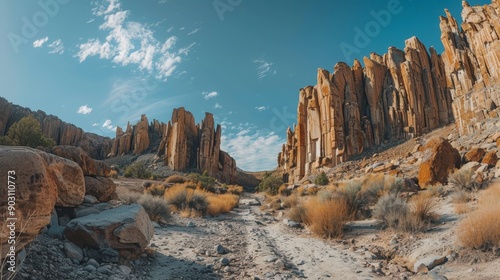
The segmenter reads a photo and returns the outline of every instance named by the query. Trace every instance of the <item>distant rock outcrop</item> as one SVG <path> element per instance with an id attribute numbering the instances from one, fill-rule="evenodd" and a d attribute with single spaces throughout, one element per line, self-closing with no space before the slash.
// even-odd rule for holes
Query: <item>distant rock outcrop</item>
<path id="1" fill-rule="evenodd" d="M 171 121 L 166 124 L 155 120 L 149 124 L 146 115 L 141 115 L 141 121 L 132 127 L 129 123 L 124 133 L 121 127 L 117 127 L 116 137 L 113 141 L 111 151 L 108 157 L 119 156 L 125 154 L 132 153 L 137 155 L 142 153 L 147 150 L 151 152 L 157 152 L 158 156 L 162 158 L 165 165 L 177 171 L 184 171 L 196 169 L 203 172 L 207 171 L 209 175 L 214 177 L 222 182 L 229 183 L 235 182 L 236 178 L 236 165 L 235 160 L 226 153 L 220 149 L 222 131 L 220 125 L 215 126 L 213 115 L 207 112 L 203 122 L 197 125 L 193 115 L 188 111 L 181 107 L 173 111 Z"/>
<path id="2" fill-rule="evenodd" d="M 10 103 L 5 99 L 0 96 L 0 136 L 5 135 L 14 123 L 31 114 L 40 121 L 42 131 L 45 137 L 51 138 L 55 141 L 56 145 L 66 145 L 80 147 L 88 153 L 92 158 L 99 159 L 104 159 L 109 151 L 111 144 L 111 138 L 101 136 L 94 134 L 85 132 L 80 128 L 68 123 L 64 122 L 57 117 L 52 115 L 48 115 L 41 110 L 34 112 L 29 109 Z"/>
<path id="3" fill-rule="evenodd" d="M 500 1 L 494 0 L 492 4 L 481 7 L 471 7 L 463 0 L 462 31 L 453 17 L 446 11 L 447 17 L 441 17 L 442 40 L 446 50 L 441 57 L 432 47 L 427 51 L 425 46 L 415 37 L 406 40 L 404 51 L 391 47 L 383 56 L 373 53 L 363 59 L 364 69 L 356 59 L 352 68 L 342 62 L 335 65 L 333 73 L 319 68 L 316 87 L 309 86 L 300 90 L 297 125 L 287 130 L 287 141 L 278 157 L 278 166 L 288 180 L 296 182 L 323 166 L 335 166 L 352 156 L 360 154 L 363 149 L 400 139 L 407 139 L 430 131 L 440 126 L 456 121 L 461 134 L 470 133 L 481 128 L 482 120 L 488 117 L 498 116 L 500 69 Z"/>

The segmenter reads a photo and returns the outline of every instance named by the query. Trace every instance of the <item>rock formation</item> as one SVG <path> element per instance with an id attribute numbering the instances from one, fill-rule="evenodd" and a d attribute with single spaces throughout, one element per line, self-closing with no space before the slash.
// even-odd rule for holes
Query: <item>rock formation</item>
<path id="1" fill-rule="evenodd" d="M 81 204 L 85 196 L 84 177 L 81 168 L 74 162 L 34 149 L 23 147 L 10 147 L 0 146 L 0 178 L 6 185 L 8 181 L 13 182 L 7 193 L 7 184 L 0 195 L 0 218 L 4 226 L 7 222 L 7 218 L 17 218 L 15 231 L 16 241 L 16 251 L 19 251 L 36 237 L 41 229 L 49 223 L 54 206 L 73 207 Z M 6 255 L 8 237 L 11 233 L 8 227 L 3 226 L 0 230 L 2 256 Z M 15 209 L 12 217 L 7 215 L 8 196 L 15 197 Z M 14 171 L 13 178 L 8 178 L 8 171 Z"/>
<path id="2" fill-rule="evenodd" d="M 88 153 L 92 158 L 99 159 L 104 159 L 109 151 L 112 139 L 94 134 L 85 132 L 80 128 L 68 123 L 64 122 L 55 116 L 49 115 L 42 111 L 38 111 L 34 112 L 27 108 L 11 104 L 5 99 L 0 96 L 0 136 L 5 135 L 12 124 L 31 114 L 40 121 L 42 131 L 45 137 L 51 138 L 55 141 L 56 145 L 67 145 L 80 147 Z"/>
<path id="3" fill-rule="evenodd" d="M 219 124 L 215 129 L 213 114 L 207 113 L 201 124 L 196 125 L 192 114 L 181 107 L 173 110 L 171 122 L 166 125 L 166 129 L 158 150 L 158 155 L 163 158 L 165 164 L 174 170 L 183 171 L 190 169 L 196 169 L 203 172 L 206 171 L 209 175 L 214 177 L 223 182 L 230 183 L 236 181 L 236 165 L 235 160 L 226 153 L 220 150 L 221 138 L 221 127 Z"/>
<path id="4" fill-rule="evenodd" d="M 355 155 L 360 154 L 364 149 L 401 139 L 406 139 L 423 134 L 455 120 L 461 134 L 470 133 L 481 128 L 482 119 L 498 116 L 500 71 L 500 1 L 494 0 L 492 4 L 481 7 L 471 7 L 463 0 L 463 22 L 461 31 L 456 21 L 446 9 L 446 17 L 441 17 L 442 40 L 445 50 L 441 56 L 432 47 L 428 50 L 415 36 L 407 40 L 403 51 L 391 46 L 383 56 L 373 53 L 363 59 L 364 69 L 356 59 L 352 68 L 341 62 L 334 66 L 333 74 L 319 68 L 316 87 L 309 86 L 300 90 L 299 97 L 297 125 L 287 130 L 287 141 L 278 157 L 278 165 L 285 179 L 296 182 L 323 166 L 332 167 Z"/>
<path id="5" fill-rule="evenodd" d="M 425 145 L 423 149 L 424 151 L 424 159 L 420 166 L 418 176 L 418 182 L 421 187 L 425 187 L 435 185 L 439 183 L 442 184 L 446 184 L 448 176 L 455 168 L 459 168 L 461 164 L 461 158 L 459 152 L 454 148 L 451 145 L 445 138 L 436 137 L 429 140 Z"/>
<path id="6" fill-rule="evenodd" d="M 447 86 L 450 90 L 453 101 L 453 110 L 458 128 L 461 134 L 468 134 L 482 128 L 481 123 L 485 118 L 498 116 L 497 108 L 500 103 L 499 83 L 500 82 L 500 1 L 493 0 L 491 5 L 477 6 L 471 7 L 466 1 L 462 1 L 463 10 L 462 15 L 463 22 L 460 29 L 457 22 L 446 9 L 446 17 L 440 17 L 441 39 L 445 49 L 442 57 L 445 67 L 447 81 Z"/>

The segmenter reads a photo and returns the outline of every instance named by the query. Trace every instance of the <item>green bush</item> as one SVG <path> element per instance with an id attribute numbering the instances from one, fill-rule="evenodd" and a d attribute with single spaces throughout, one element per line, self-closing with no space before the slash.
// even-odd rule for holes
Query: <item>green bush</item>
<path id="1" fill-rule="evenodd" d="M 0 139 L 0 145 L 7 146 L 13 146 L 15 145 L 13 141 L 7 136 L 1 136 Z"/>
<path id="2" fill-rule="evenodd" d="M 262 192 L 266 192 L 270 194 L 271 195 L 276 195 L 281 185 L 283 185 L 283 180 L 269 173 L 267 173 L 264 177 L 260 184 L 258 186 L 259 191 Z"/>
<path id="3" fill-rule="evenodd" d="M 19 146 L 26 146 L 34 148 L 41 146 L 51 148 L 56 144 L 53 139 L 44 137 L 44 136 L 41 130 L 40 123 L 34 116 L 30 115 L 23 118 L 17 122 L 12 125 L 9 129 L 7 135 L 7 139 L 0 140 L 0 144 L 9 145 L 9 144 Z"/>
<path id="4" fill-rule="evenodd" d="M 131 178 L 148 179 L 152 177 L 152 176 L 151 172 L 146 169 L 142 164 L 138 163 L 135 163 L 130 165 L 124 169 L 124 176 L 127 178 Z"/>
<path id="5" fill-rule="evenodd" d="M 317 185 L 323 186 L 328 185 L 329 181 L 329 180 L 325 172 L 323 171 L 315 178 L 314 183 Z"/>
<path id="6" fill-rule="evenodd" d="M 208 191 L 213 192 L 215 192 L 214 186 L 215 188 L 216 181 L 214 178 L 209 176 L 207 171 L 206 171 L 200 176 L 199 177 L 199 181 L 197 182 L 201 183 L 201 188 Z"/>
<path id="7" fill-rule="evenodd" d="M 201 194 L 194 193 L 190 199 L 188 203 L 188 208 L 192 209 L 198 212 L 199 214 L 204 215 L 207 213 L 208 208 L 209 204 L 205 195 Z"/>

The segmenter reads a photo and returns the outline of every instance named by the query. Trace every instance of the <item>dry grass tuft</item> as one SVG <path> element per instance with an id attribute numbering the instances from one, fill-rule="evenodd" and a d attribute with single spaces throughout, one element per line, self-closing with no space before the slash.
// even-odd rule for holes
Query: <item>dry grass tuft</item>
<path id="1" fill-rule="evenodd" d="M 133 193 L 129 192 L 131 193 L 126 193 L 121 196 L 122 203 L 129 205 L 130 204 L 137 203 L 143 206 L 150 219 L 150 220 L 164 223 L 168 221 L 171 216 L 169 204 L 162 198 L 153 196 L 148 194 L 143 194 Z"/>
<path id="2" fill-rule="evenodd" d="M 474 172 L 472 169 L 460 169 L 451 174 L 448 177 L 448 185 L 449 185 L 459 190 L 466 190 L 468 191 L 475 190 L 477 187 L 475 183 L 473 178 Z"/>
<path id="3" fill-rule="evenodd" d="M 111 170 L 108 175 L 109 177 L 117 179 L 118 177 L 118 172 L 115 170 Z"/>
<path id="4" fill-rule="evenodd" d="M 207 213 L 212 216 L 216 216 L 222 213 L 226 213 L 230 211 L 237 206 L 238 206 L 239 202 L 239 196 L 233 194 L 227 193 L 225 194 L 215 195 L 211 195 L 207 197 L 208 202 L 208 206 Z"/>
<path id="5" fill-rule="evenodd" d="M 434 220 L 437 218 L 434 212 L 438 206 L 438 202 L 436 197 L 434 197 L 432 193 L 428 192 L 422 192 L 417 195 L 413 196 L 410 201 L 410 208 L 412 213 L 417 216 L 420 220 L 429 222 Z"/>
<path id="6" fill-rule="evenodd" d="M 454 210 L 456 214 L 464 214 L 470 211 L 470 207 L 465 203 L 455 203 L 454 206 Z"/>
<path id="7" fill-rule="evenodd" d="M 283 207 L 286 208 L 291 208 L 297 205 L 298 203 L 298 197 L 296 193 L 295 193 L 291 195 L 282 199 Z"/>
<path id="8" fill-rule="evenodd" d="M 188 195 L 186 186 L 179 184 L 180 185 L 175 185 L 169 188 L 165 191 L 164 197 L 168 203 L 170 205 L 176 210 L 180 211 L 186 207 L 187 197 Z"/>
<path id="9" fill-rule="evenodd" d="M 227 188 L 227 192 L 235 195 L 241 195 L 243 192 L 243 188 L 242 186 L 234 185 L 229 185 Z"/>
<path id="10" fill-rule="evenodd" d="M 351 216 L 349 210 L 347 202 L 343 199 L 338 198 L 324 201 L 322 201 L 312 196 L 305 204 L 305 223 L 308 224 L 312 232 L 319 236 L 326 238 L 339 238 L 343 236 L 343 230 L 346 222 L 349 221 Z"/>
<path id="11" fill-rule="evenodd" d="M 307 219 L 306 212 L 306 208 L 302 205 L 297 205 L 295 206 L 290 208 L 287 213 L 287 216 L 290 220 L 301 223 L 306 223 Z"/>
<path id="12" fill-rule="evenodd" d="M 497 202 L 500 200 L 500 183 L 492 186 L 483 193 L 479 200 L 479 205 L 478 209 L 468 214 L 466 218 L 458 225 L 458 237 L 462 245 L 473 248 L 478 249 L 488 250 L 494 247 L 500 246 L 500 203 Z"/>
<path id="13" fill-rule="evenodd" d="M 144 190 L 145 195 L 146 194 L 149 194 L 153 196 L 160 197 L 164 197 L 165 192 L 166 188 L 163 184 L 156 184 L 154 183 Z"/>
<path id="14" fill-rule="evenodd" d="M 164 182 L 166 183 L 175 184 L 181 184 L 185 182 L 186 180 L 183 176 L 177 175 L 172 175 L 167 178 L 166 178 Z"/>

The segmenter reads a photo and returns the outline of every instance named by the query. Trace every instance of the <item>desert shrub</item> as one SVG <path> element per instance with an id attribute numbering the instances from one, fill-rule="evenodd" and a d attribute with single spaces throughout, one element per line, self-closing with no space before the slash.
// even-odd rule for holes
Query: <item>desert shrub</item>
<path id="1" fill-rule="evenodd" d="M 267 210 L 271 209 L 272 210 L 277 210 L 281 209 L 281 198 L 276 196 L 268 196 L 270 197 L 266 197 L 263 204 L 261 205 L 260 209 L 263 210 Z"/>
<path id="2" fill-rule="evenodd" d="M 176 184 L 180 183 L 184 183 L 185 182 L 185 178 L 183 176 L 177 175 L 171 175 L 165 179 L 165 183 Z"/>
<path id="3" fill-rule="evenodd" d="M 382 220 L 386 226 L 395 229 L 401 228 L 406 223 L 406 219 L 408 215 L 409 211 L 407 203 L 396 195 L 394 194 L 389 194 L 380 198 L 373 210 L 373 217 Z"/>
<path id="4" fill-rule="evenodd" d="M 202 175 L 198 173 L 188 173 L 190 174 L 186 175 L 186 179 L 189 181 L 193 182 L 194 183 L 198 183 L 199 179 L 199 177 Z"/>
<path id="5" fill-rule="evenodd" d="M 156 197 L 164 197 L 165 191 L 165 186 L 161 184 L 153 184 L 146 189 L 144 191 L 145 194 L 149 194 Z"/>
<path id="6" fill-rule="evenodd" d="M 410 209 L 412 214 L 417 216 L 420 220 L 425 222 L 429 222 L 436 219 L 436 215 L 434 212 L 438 205 L 437 199 L 431 193 L 427 192 L 422 192 L 417 195 L 413 196 L 410 200 Z"/>
<path id="7" fill-rule="evenodd" d="M 207 213 L 208 205 L 209 204 L 207 198 L 206 194 L 194 192 L 193 194 L 189 196 L 187 203 L 187 207 L 195 211 L 201 215 L 205 215 Z"/>
<path id="8" fill-rule="evenodd" d="M 7 146 L 13 146 L 16 144 L 7 136 L 1 136 L 0 139 L 0 145 Z"/>
<path id="9" fill-rule="evenodd" d="M 287 185 L 284 184 L 282 185 L 278 188 L 278 194 L 282 196 L 287 196 L 291 195 L 293 191 L 290 189 L 288 189 Z"/>
<path id="10" fill-rule="evenodd" d="M 206 171 L 200 176 L 199 177 L 199 181 L 197 181 L 201 184 L 201 188 L 210 192 L 215 192 L 215 188 L 216 182 L 215 178 L 209 176 L 207 171 Z"/>
<path id="11" fill-rule="evenodd" d="M 128 205 L 136 203 L 142 205 L 151 220 L 159 222 L 165 222 L 169 220 L 170 216 L 170 211 L 168 203 L 162 198 L 153 196 L 148 194 L 142 194 L 134 193 L 128 192 L 130 193 L 123 194 L 120 198 L 124 204 Z"/>
<path id="12" fill-rule="evenodd" d="M 329 180 L 325 172 L 323 171 L 315 178 L 314 183 L 318 185 L 323 186 L 328 185 L 329 181 Z"/>
<path id="13" fill-rule="evenodd" d="M 365 204 L 366 203 L 361 200 L 360 200 L 358 195 L 361 190 L 362 186 L 360 181 L 356 180 L 351 180 L 345 185 L 338 188 L 337 191 L 338 194 L 343 197 L 347 204 L 350 213 L 357 215 L 357 213 Z"/>
<path id="14" fill-rule="evenodd" d="M 348 205 L 344 199 L 336 198 L 326 201 L 322 201 L 314 197 L 312 197 L 306 202 L 305 207 L 306 216 L 305 221 L 309 226 L 311 231 L 317 235 L 326 238 L 338 238 L 342 237 L 345 223 L 350 220 L 351 214 L 350 216 Z"/>
<path id="15" fill-rule="evenodd" d="M 144 195 L 139 199 L 138 203 L 142 205 L 148 214 L 148 215 L 152 221 L 163 222 L 167 222 L 170 217 L 170 211 L 168 203 L 164 199 L 159 197 L 155 197 L 151 195 Z"/>
<path id="16" fill-rule="evenodd" d="M 290 220 L 301 223 L 306 223 L 307 217 L 306 213 L 306 209 L 303 205 L 299 204 L 290 208 L 287 213 L 287 216 Z"/>
<path id="17" fill-rule="evenodd" d="M 50 138 L 46 138 L 43 134 L 40 125 L 40 123 L 34 116 L 30 115 L 23 118 L 11 126 L 8 131 L 7 136 L 10 140 L 5 139 L 2 141 L 18 146 L 26 146 L 34 148 L 41 146 L 45 147 L 52 148 L 55 144 L 54 140 Z"/>
<path id="18" fill-rule="evenodd" d="M 222 213 L 226 213 L 230 211 L 237 206 L 238 206 L 239 202 L 239 196 L 232 194 L 227 193 L 225 194 L 217 194 L 209 195 L 207 198 L 208 202 L 208 206 L 207 213 L 212 216 L 216 216 Z"/>
<path id="19" fill-rule="evenodd" d="M 297 194 L 293 194 L 287 197 L 284 197 L 282 200 L 282 204 L 284 208 L 290 208 L 296 206 L 298 203 L 298 198 Z"/>
<path id="20" fill-rule="evenodd" d="M 174 185 L 166 190 L 164 196 L 169 205 L 173 207 L 177 210 L 181 210 L 185 208 L 187 200 L 188 194 L 186 187 L 182 185 Z"/>
<path id="21" fill-rule="evenodd" d="M 469 213 L 466 217 L 458 226 L 458 236 L 460 243 L 464 246 L 477 249 L 489 250 L 491 248 L 500 246 L 500 205 L 497 200 L 500 200 L 500 183 L 492 186 L 483 193 L 479 199 L 478 208 L 474 211 Z"/>
<path id="22" fill-rule="evenodd" d="M 454 203 L 465 203 L 469 202 L 470 198 L 470 194 L 463 190 L 456 190 L 458 191 L 454 191 L 451 195 L 451 201 Z"/>
<path id="23" fill-rule="evenodd" d="M 234 185 L 229 185 L 227 188 L 227 192 L 231 194 L 240 195 L 242 192 L 243 194 L 243 188 L 242 186 Z"/>
<path id="24" fill-rule="evenodd" d="M 141 163 L 133 163 L 125 168 L 124 171 L 124 176 L 128 178 L 132 178 L 147 179 L 151 178 L 152 176 L 151 172 L 146 169 Z"/>
<path id="25" fill-rule="evenodd" d="M 475 172 L 470 169 L 460 169 L 451 174 L 448 177 L 448 185 L 459 190 L 466 190 L 468 191 L 473 190 L 476 188 L 473 177 L 474 173 Z"/>
<path id="26" fill-rule="evenodd" d="M 108 175 L 111 177 L 116 179 L 117 177 L 118 179 L 118 171 L 114 170 L 111 170 Z"/>
<path id="27" fill-rule="evenodd" d="M 258 186 L 259 191 L 262 192 L 266 192 L 271 195 L 274 195 L 278 194 L 279 187 L 283 185 L 283 180 L 280 178 L 269 173 L 266 173 L 264 177 L 260 184 Z"/>

